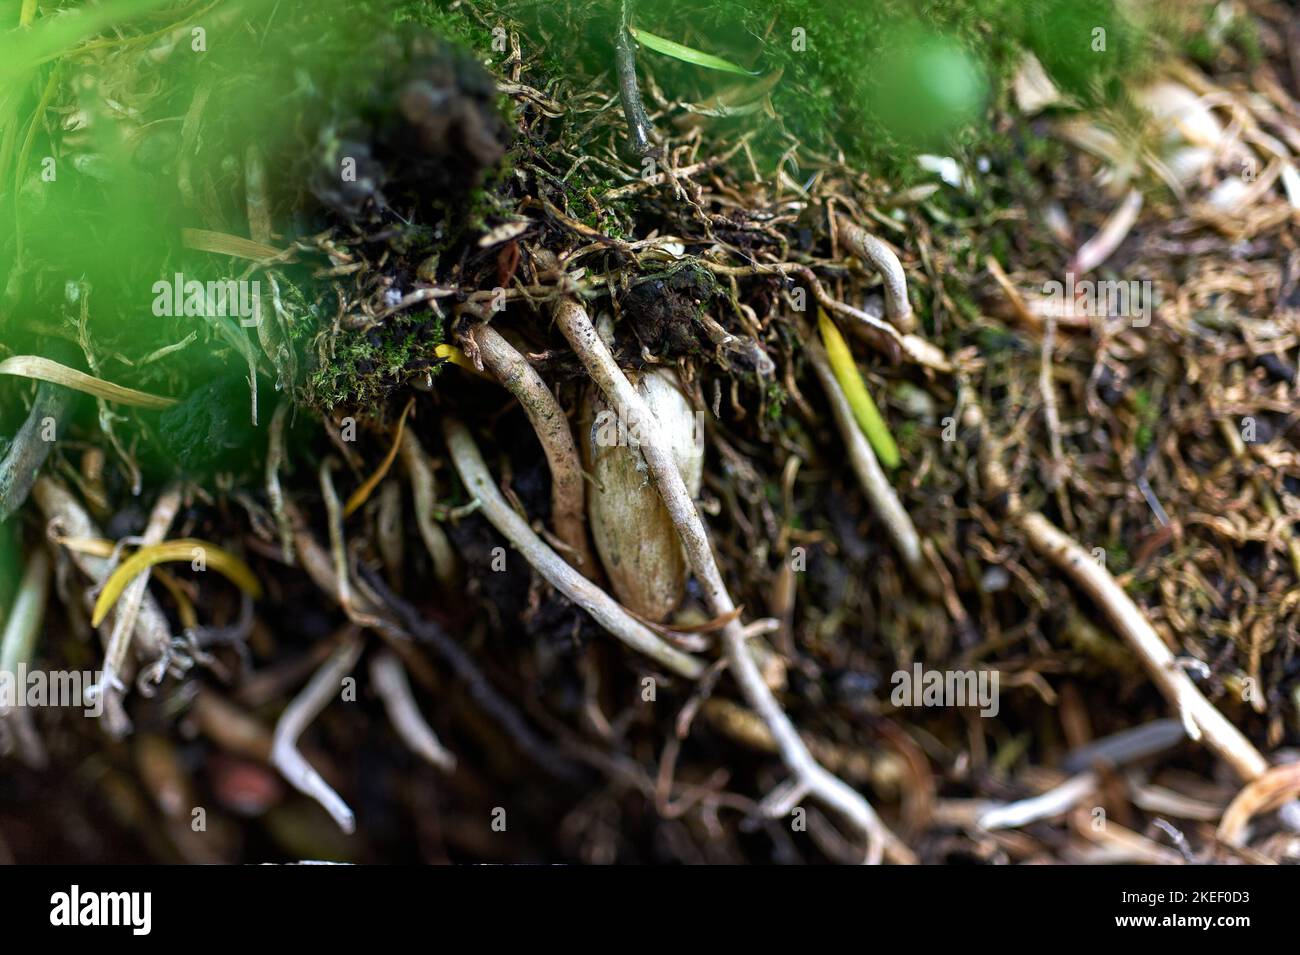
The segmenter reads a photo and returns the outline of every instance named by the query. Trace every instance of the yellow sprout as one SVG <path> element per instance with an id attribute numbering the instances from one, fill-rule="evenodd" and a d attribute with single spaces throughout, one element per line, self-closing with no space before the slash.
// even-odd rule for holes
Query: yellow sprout
<path id="1" fill-rule="evenodd" d="M 92 625 L 98 627 L 129 583 L 147 569 L 163 562 L 192 561 L 201 557 L 212 569 L 216 570 L 254 598 L 261 597 L 261 586 L 250 568 L 240 558 L 208 542 L 197 539 L 177 539 L 142 548 L 118 566 L 104 583 L 92 613 Z"/>
<path id="2" fill-rule="evenodd" d="M 493 377 L 478 369 L 470 358 L 460 349 L 452 345 L 440 344 L 435 347 L 435 357 L 442 358 L 478 376 L 495 382 Z"/>
<path id="3" fill-rule="evenodd" d="M 883 418 L 867 390 L 847 344 L 834 324 L 823 311 L 819 311 L 818 326 L 831 368 L 852 409 L 854 416 L 882 464 L 889 468 L 897 467 L 900 462 L 899 450 Z"/>
<path id="4" fill-rule="evenodd" d="M 344 509 L 344 517 L 348 517 L 362 506 L 390 470 L 402 441 L 405 421 L 414 403 L 414 398 L 407 401 L 397 424 L 395 437 L 389 450 L 377 470 L 349 497 Z"/>

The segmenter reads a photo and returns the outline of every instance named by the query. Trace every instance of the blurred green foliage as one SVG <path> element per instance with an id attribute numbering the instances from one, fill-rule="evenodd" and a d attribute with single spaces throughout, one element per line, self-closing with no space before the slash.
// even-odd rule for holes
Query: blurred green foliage
<path id="1" fill-rule="evenodd" d="M 0 522 L 0 629 L 2 629 L 11 607 L 22 572 L 22 560 L 17 533 L 18 522 L 14 520 Z"/>
<path id="2" fill-rule="evenodd" d="M 765 75 L 781 72 L 771 96 L 776 120 L 757 112 L 729 121 L 755 133 L 755 145 L 776 157 L 789 145 L 778 134 L 783 128 L 815 151 L 843 154 L 880 175 L 906 180 L 917 176 L 914 154 L 980 144 L 993 136 L 984 108 L 1005 91 L 1024 50 L 1035 52 L 1059 83 L 1092 103 L 1116 93 L 1118 79 L 1145 68 L 1151 39 L 1150 24 L 1129 19 L 1111 0 L 719 0 L 637 0 L 630 6 L 632 24 Z M 403 0 L 398 15 L 451 31 L 491 58 L 491 23 L 518 25 L 529 56 L 539 54 L 547 72 L 567 77 L 578 87 L 613 69 L 612 47 L 620 19 L 621 0 L 474 0 L 481 19 L 467 14 L 464 4 Z M 678 102 L 702 103 L 737 80 L 641 49 L 638 68 L 651 71 L 664 95 Z"/>
<path id="3" fill-rule="evenodd" d="M 392 32 L 393 4 L 323 0 L 306 7 L 259 1 L 107 0 L 102 4 L 43 3 L 34 23 L 0 34 L 0 354 L 49 354 L 57 344 L 63 360 L 115 382 L 182 401 L 165 413 L 113 408 L 113 426 L 123 447 L 133 447 L 145 470 L 247 470 L 265 440 L 265 427 L 252 429 L 248 356 L 263 352 L 258 333 L 234 319 L 157 312 L 155 284 L 176 276 L 205 283 L 245 278 L 269 293 L 268 277 L 244 259 L 186 248 L 181 230 L 200 229 L 242 238 L 251 236 L 246 186 L 247 150 L 255 146 L 266 170 L 266 194 L 277 247 L 326 228 L 328 214 L 307 192 L 324 159 L 321 143 L 333 131 L 377 108 L 377 95 L 403 64 L 375 52 L 374 39 Z M 308 401 L 319 337 L 337 315 L 338 304 L 310 263 L 277 268 L 281 324 L 301 362 L 298 397 Z M 17 378 L 0 382 L 0 431 L 10 432 L 22 418 L 30 388 Z M 356 363 L 331 376 L 327 405 L 377 397 L 347 378 Z M 263 360 L 257 384 L 263 426 L 274 406 L 275 376 Z M 95 427 L 94 403 L 85 403 L 78 421 Z M 428 221 L 412 229 L 412 235 L 433 235 Z"/>

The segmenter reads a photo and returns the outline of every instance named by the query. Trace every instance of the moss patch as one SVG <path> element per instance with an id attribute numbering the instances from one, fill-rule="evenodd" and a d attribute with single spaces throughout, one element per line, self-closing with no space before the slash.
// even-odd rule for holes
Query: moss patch
<path id="1" fill-rule="evenodd" d="M 315 370 L 307 377 L 306 400 L 326 412 L 338 408 L 363 413 L 375 413 L 394 392 L 408 385 L 428 382 L 439 373 L 441 362 L 434 351 L 444 340 L 443 321 L 430 312 L 425 311 L 395 318 L 382 326 L 363 331 L 341 331 L 336 335 L 324 334 L 321 343 L 323 351 Z"/>

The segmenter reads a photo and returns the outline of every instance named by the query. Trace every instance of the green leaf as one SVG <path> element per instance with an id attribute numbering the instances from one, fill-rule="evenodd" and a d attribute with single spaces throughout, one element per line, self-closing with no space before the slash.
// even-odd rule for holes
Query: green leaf
<path id="1" fill-rule="evenodd" d="M 752 76 L 758 75 L 758 71 L 749 71 L 727 60 L 677 43 L 648 32 L 629 26 L 627 31 L 642 45 L 654 51 L 700 67 L 741 75 Z"/>

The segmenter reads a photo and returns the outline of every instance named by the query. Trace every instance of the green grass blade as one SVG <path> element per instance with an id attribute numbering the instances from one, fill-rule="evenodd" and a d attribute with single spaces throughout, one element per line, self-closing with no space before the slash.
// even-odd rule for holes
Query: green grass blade
<path id="1" fill-rule="evenodd" d="M 752 76 L 759 75 L 756 71 L 747 70 L 727 60 L 675 42 L 645 31 L 628 26 L 629 32 L 637 42 L 654 51 L 700 67 L 739 75 Z"/>

